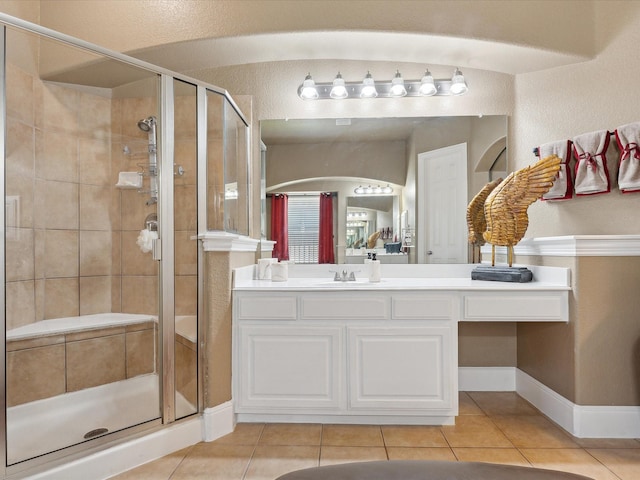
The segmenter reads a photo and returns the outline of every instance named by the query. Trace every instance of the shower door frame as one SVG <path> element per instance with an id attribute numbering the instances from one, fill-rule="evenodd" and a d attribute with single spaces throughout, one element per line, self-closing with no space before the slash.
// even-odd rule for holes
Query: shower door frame
<path id="1" fill-rule="evenodd" d="M 7 406 L 6 397 L 6 294 L 6 248 L 5 244 L 6 232 L 5 216 L 6 206 L 0 213 L 0 223 L 3 233 L 0 237 L 0 260 L 2 267 L 0 271 L 0 278 L 4 293 L 0 297 L 0 319 L 2 331 L 2 344 L 0 348 L 0 370 L 2 377 L 0 384 L 0 406 L 3 413 L 0 417 L 0 429 L 2 433 L 0 441 L 0 458 L 2 458 L 2 467 L 3 478 L 7 473 L 7 420 L 6 410 Z M 3 25 L 0 37 L 0 151 L 2 166 L 0 170 L 0 191 L 4 204 L 6 201 L 5 171 L 6 167 L 6 92 L 6 35 L 7 27 Z"/>
<path id="2" fill-rule="evenodd" d="M 161 414 L 160 418 L 101 437 L 12 465 L 7 466 L 6 409 L 6 312 L 5 295 L 0 295 L 0 325 L 3 331 L 4 340 L 0 349 L 1 386 L 0 405 L 6 415 L 0 415 L 0 458 L 2 462 L 0 473 L 3 477 L 15 475 L 26 470 L 49 468 L 54 465 L 80 458 L 115 442 L 146 434 L 182 419 L 175 420 L 175 363 L 172 355 L 175 351 L 175 277 L 174 204 L 174 95 L 173 80 L 179 80 L 196 86 L 197 118 L 196 130 L 197 136 L 197 231 L 199 236 L 206 231 L 207 193 L 206 183 L 207 159 L 207 105 L 206 92 L 210 91 L 221 95 L 237 113 L 245 124 L 249 125 L 241 111 L 226 90 L 183 75 L 41 26 L 0 12 L 0 131 L 0 151 L 2 155 L 2 167 L 0 171 L 0 192 L 5 198 L 6 120 L 6 34 L 8 28 L 15 29 L 73 47 L 150 72 L 159 77 L 159 181 L 158 218 L 160 262 L 158 295 L 159 315 L 159 347 L 162 360 L 160 367 L 162 391 Z M 186 420 L 202 413 L 204 408 L 204 380 L 203 376 L 205 353 L 204 263 L 202 243 L 198 242 L 197 352 L 198 364 L 197 370 L 198 398 L 197 412 L 184 418 Z M 0 261 L 6 266 L 5 235 L 0 237 Z M 4 288 L 6 281 L 5 268 L 0 270 L 0 279 Z M 5 210 L 0 211 L 0 224 L 5 226 Z M 167 318 L 174 320 L 167 323 Z"/>

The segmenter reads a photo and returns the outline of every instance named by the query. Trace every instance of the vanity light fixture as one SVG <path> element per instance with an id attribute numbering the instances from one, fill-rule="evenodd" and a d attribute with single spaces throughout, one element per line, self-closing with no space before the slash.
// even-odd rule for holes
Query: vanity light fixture
<path id="1" fill-rule="evenodd" d="M 345 81 L 339 71 L 334 80 L 330 93 L 330 97 L 334 99 L 344 99 L 348 97 L 348 93 L 345 85 Z"/>
<path id="2" fill-rule="evenodd" d="M 346 82 L 339 71 L 332 83 L 316 83 L 308 73 L 303 82 L 298 88 L 298 95 L 304 100 L 327 99 L 384 98 L 438 96 L 464 95 L 468 90 L 468 86 L 460 69 L 456 68 L 453 75 L 450 79 L 434 79 L 428 68 L 421 80 L 404 80 L 398 69 L 392 80 L 376 82 L 369 70 L 361 82 Z"/>
<path id="3" fill-rule="evenodd" d="M 393 193 L 393 188 L 389 184 L 385 187 L 381 187 L 380 185 L 375 186 L 369 185 L 367 187 L 359 186 L 354 189 L 354 193 L 357 195 L 389 195 Z"/>

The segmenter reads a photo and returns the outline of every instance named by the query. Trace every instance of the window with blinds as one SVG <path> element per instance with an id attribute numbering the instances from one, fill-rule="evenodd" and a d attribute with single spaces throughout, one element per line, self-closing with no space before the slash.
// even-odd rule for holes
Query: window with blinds
<path id="1" fill-rule="evenodd" d="M 289 195 L 288 202 L 288 231 L 289 253 L 289 260 L 296 263 L 318 263 L 319 225 L 320 195 Z"/>

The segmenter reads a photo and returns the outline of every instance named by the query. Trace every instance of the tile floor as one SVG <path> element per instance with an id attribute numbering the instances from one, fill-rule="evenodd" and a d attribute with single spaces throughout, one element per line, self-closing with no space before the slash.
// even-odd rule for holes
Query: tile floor
<path id="1" fill-rule="evenodd" d="M 188 480 L 197 479 L 220 480 L 272 480 L 289 471 L 321 465 L 370 460 L 422 459 L 454 461 L 477 461 L 529 466 L 573 472 L 600 480 L 640 480 L 640 439 L 578 439 L 567 434 L 514 392 L 461 392 L 460 397 L 460 413 L 455 426 L 401 426 L 293 424 L 238 424 L 234 432 L 213 442 L 197 444 L 112 478 L 119 480 Z"/>

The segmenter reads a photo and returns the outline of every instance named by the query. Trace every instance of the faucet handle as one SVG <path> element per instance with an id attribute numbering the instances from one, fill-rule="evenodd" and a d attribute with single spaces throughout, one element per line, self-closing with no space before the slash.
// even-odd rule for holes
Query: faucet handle
<path id="1" fill-rule="evenodd" d="M 330 270 L 329 271 L 330 273 L 334 273 L 334 281 L 339 281 L 341 280 L 340 275 L 338 271 Z"/>
<path id="2" fill-rule="evenodd" d="M 355 272 L 356 271 L 351 271 L 348 278 L 349 281 L 356 281 Z"/>

